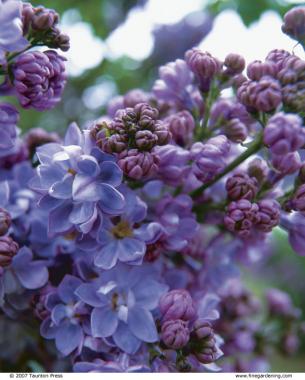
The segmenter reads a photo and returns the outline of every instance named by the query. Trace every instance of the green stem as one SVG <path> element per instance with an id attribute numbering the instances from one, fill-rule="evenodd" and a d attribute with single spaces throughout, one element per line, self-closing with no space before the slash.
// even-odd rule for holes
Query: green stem
<path id="1" fill-rule="evenodd" d="M 229 164 L 222 172 L 217 175 L 210 181 L 204 184 L 190 193 L 191 197 L 195 198 L 201 195 L 203 191 L 213 185 L 230 172 L 238 166 L 252 155 L 261 149 L 262 145 L 262 134 L 260 134 L 257 139 L 253 141 L 251 145 L 248 147 L 246 151 L 245 151 Z"/>
<path id="2" fill-rule="evenodd" d="M 211 108 L 214 101 L 218 97 L 219 93 L 219 91 L 218 87 L 216 87 L 215 83 L 213 83 L 209 92 L 206 98 L 205 105 L 204 113 L 204 117 L 201 125 L 197 132 L 197 140 L 200 141 L 209 135 L 208 130 L 208 123 L 210 115 Z"/>

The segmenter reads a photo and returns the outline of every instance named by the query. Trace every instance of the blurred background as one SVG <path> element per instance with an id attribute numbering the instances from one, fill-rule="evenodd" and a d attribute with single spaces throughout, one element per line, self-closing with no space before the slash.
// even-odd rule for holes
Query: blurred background
<path id="1" fill-rule="evenodd" d="M 61 29 L 71 37 L 71 49 L 66 53 L 69 78 L 62 102 L 52 111 L 41 113 L 32 110 L 22 111 L 20 127 L 24 133 L 28 128 L 38 127 L 63 133 L 71 121 L 76 121 L 81 125 L 104 114 L 107 103 L 115 95 L 122 94 L 133 88 L 149 89 L 158 74 L 158 66 L 183 56 L 186 50 L 197 44 L 222 60 L 228 52 L 241 53 L 248 63 L 255 59 L 263 59 L 270 50 L 276 48 L 286 49 L 304 57 L 304 53 L 294 42 L 281 32 L 282 15 L 293 6 L 305 2 L 277 0 L 85 0 L 32 0 L 32 4 L 53 8 L 61 15 Z M 296 255 L 288 245 L 286 235 L 279 230 L 275 233 L 272 253 L 261 262 L 255 271 L 244 271 L 245 282 L 257 296 L 261 297 L 267 287 L 274 286 L 288 292 L 297 306 L 305 311 L 305 266 L 305 259 Z M 274 355 L 272 362 L 272 371 L 305 372 L 304 357 L 291 357 Z M 28 362 L 25 370 L 43 370 L 39 365 L 39 358 Z M 0 351 L 8 350 L 8 343 L 3 339 L 0 343 Z M 7 326 L 0 324 L 0 332 L 7 336 Z M 12 331 L 20 342 L 17 329 L 11 324 Z M 6 353 L 11 357 L 15 353 L 10 351 Z M 30 358 L 32 352 L 25 352 Z"/>

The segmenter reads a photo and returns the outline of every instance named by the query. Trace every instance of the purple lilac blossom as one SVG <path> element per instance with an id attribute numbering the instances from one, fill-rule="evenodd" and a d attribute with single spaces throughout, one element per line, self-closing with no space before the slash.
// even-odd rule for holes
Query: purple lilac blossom
<path id="1" fill-rule="evenodd" d="M 52 143 L 37 148 L 37 156 L 40 162 L 36 176 L 31 183 L 32 188 L 38 191 L 42 196 L 40 200 L 40 207 L 47 210 L 51 210 L 49 216 L 49 234 L 53 236 L 71 230 L 75 225 L 81 233 L 88 233 L 99 216 L 102 220 L 103 214 L 112 215 L 118 215 L 122 212 L 125 205 L 124 196 L 116 189 L 122 182 L 122 172 L 115 162 L 113 157 L 93 148 L 89 132 L 82 133 L 75 124 L 71 124 L 65 138 L 64 145 Z"/>
<path id="2" fill-rule="evenodd" d="M 1 1 L 0 2 L 0 64 L 5 61 L 5 53 L 8 52 L 22 51 L 26 47 L 30 44 L 23 36 L 22 24 L 21 17 L 22 6 L 22 2 L 18 0 L 8 1 Z"/>
<path id="3" fill-rule="evenodd" d="M 113 269 L 102 273 L 97 280 L 79 286 L 76 293 L 82 301 L 93 307 L 91 318 L 91 329 L 94 337 L 111 337 L 116 345 L 125 352 L 132 354 L 138 351 L 142 342 L 157 342 L 158 336 L 152 313 L 157 307 L 160 296 L 167 290 L 167 286 L 158 282 L 154 277 L 151 268 L 145 266 L 130 268 L 124 264 L 120 264 Z"/>
<path id="4" fill-rule="evenodd" d="M 98 240 L 103 247 L 96 252 L 94 262 L 96 266 L 105 269 L 110 269 L 116 265 L 117 261 L 132 265 L 141 265 L 146 251 L 146 244 L 153 244 L 162 235 L 162 226 L 158 223 L 154 222 L 148 223 L 142 223 L 146 217 L 147 213 L 147 207 L 145 203 L 131 191 L 126 188 L 122 191 L 126 201 L 126 206 L 122 215 L 116 218 L 116 222 L 104 217 L 103 226 L 98 233 Z"/>

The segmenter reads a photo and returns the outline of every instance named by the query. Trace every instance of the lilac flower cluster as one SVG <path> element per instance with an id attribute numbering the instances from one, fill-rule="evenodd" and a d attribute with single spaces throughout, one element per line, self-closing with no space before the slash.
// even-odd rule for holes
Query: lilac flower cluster
<path id="1" fill-rule="evenodd" d="M 301 314 L 288 295 L 277 289 L 267 291 L 267 311 L 262 325 L 252 318 L 261 312 L 260 303 L 241 283 L 238 277 L 239 267 L 260 260 L 269 249 L 273 231 L 287 230 L 291 247 L 300 255 L 305 255 L 305 173 L 304 152 L 305 142 L 303 105 L 304 101 L 305 61 L 291 53 L 281 50 L 272 50 L 264 62 L 256 61 L 248 65 L 244 77 L 245 59 L 237 54 L 230 54 L 222 61 L 194 47 L 185 56 L 160 68 L 159 76 L 149 93 L 136 89 L 111 101 L 103 118 L 89 123 L 82 129 L 72 122 L 63 137 L 34 128 L 22 138 L 16 126 L 19 116 L 15 108 L 7 103 L 0 104 L 0 306 L 5 318 L 33 322 L 33 317 L 39 321 L 41 338 L 47 354 L 68 358 L 76 372 L 156 372 L 263 371 L 268 369 L 268 347 L 280 348 L 287 355 L 298 350 L 298 335 L 301 330 Z M 4 87 L 18 98 L 22 108 L 50 109 L 59 101 L 65 82 L 64 60 L 54 51 L 25 51 L 39 44 L 64 50 L 68 49 L 68 38 L 58 30 L 58 16 L 55 11 L 16 1 L 0 1 L 0 69 L 5 78 Z M 302 33 L 296 20 L 289 13 L 285 18 L 285 32 L 294 36 Z M 272 338 L 263 333 L 271 318 L 279 327 Z"/>

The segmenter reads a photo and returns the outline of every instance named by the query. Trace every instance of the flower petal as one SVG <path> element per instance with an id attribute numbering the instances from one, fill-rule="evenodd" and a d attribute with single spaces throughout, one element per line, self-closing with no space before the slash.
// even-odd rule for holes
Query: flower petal
<path id="1" fill-rule="evenodd" d="M 132 334 L 129 328 L 124 322 L 120 322 L 120 323 L 116 331 L 113 336 L 114 341 L 119 348 L 129 354 L 135 354 L 138 350 L 141 344 L 140 340 Z"/>
<path id="2" fill-rule="evenodd" d="M 57 349 L 64 355 L 68 355 L 78 347 L 79 347 L 82 342 L 83 338 L 83 333 L 81 327 L 78 325 L 73 324 L 69 323 L 65 323 L 59 327 L 56 333 L 55 341 Z"/>
<path id="3" fill-rule="evenodd" d="M 119 245 L 117 241 L 113 241 L 105 246 L 100 251 L 96 253 L 94 260 L 94 264 L 98 267 L 105 269 L 110 269 L 115 266 L 117 262 L 119 254 Z"/>
<path id="4" fill-rule="evenodd" d="M 75 293 L 82 301 L 91 306 L 95 307 L 99 307 L 103 305 L 105 301 L 104 301 L 98 296 L 97 292 L 98 288 L 96 285 L 92 284 L 82 284 L 76 289 Z"/>
<path id="5" fill-rule="evenodd" d="M 123 241 L 119 241 L 120 248 L 119 253 L 119 260 L 123 262 L 136 265 L 140 265 L 141 264 L 146 251 L 146 245 L 144 242 L 137 239 L 131 238 L 125 238 L 121 240 Z"/>
<path id="6" fill-rule="evenodd" d="M 91 315 L 91 328 L 93 337 L 107 337 L 112 335 L 116 331 L 118 324 L 118 318 L 116 313 L 107 305 L 103 307 L 98 308 L 94 308 Z"/>
<path id="7" fill-rule="evenodd" d="M 105 184 L 101 184 L 100 187 L 100 201 L 99 203 L 103 211 L 108 213 L 111 214 L 116 214 L 122 212 L 124 208 L 125 204 L 125 200 L 122 194 L 119 192 L 113 187 L 109 185 Z"/>
<path id="8" fill-rule="evenodd" d="M 152 316 L 150 312 L 143 308 L 136 306 L 129 310 L 127 323 L 130 328 L 131 332 L 139 339 L 145 342 L 154 342 L 158 340 L 158 334 L 156 328 L 155 323 Z"/>
<path id="9" fill-rule="evenodd" d="M 116 163 L 109 161 L 105 161 L 100 165 L 101 173 L 99 178 L 100 178 L 102 182 L 106 183 L 115 187 L 119 186 L 121 184 L 123 175 L 122 171 Z"/>
<path id="10" fill-rule="evenodd" d="M 76 289 L 82 284 L 82 281 L 78 278 L 68 274 L 67 273 L 59 285 L 58 288 L 58 294 L 61 300 L 66 303 L 71 303 L 77 300 L 77 297 L 75 293 Z"/>

